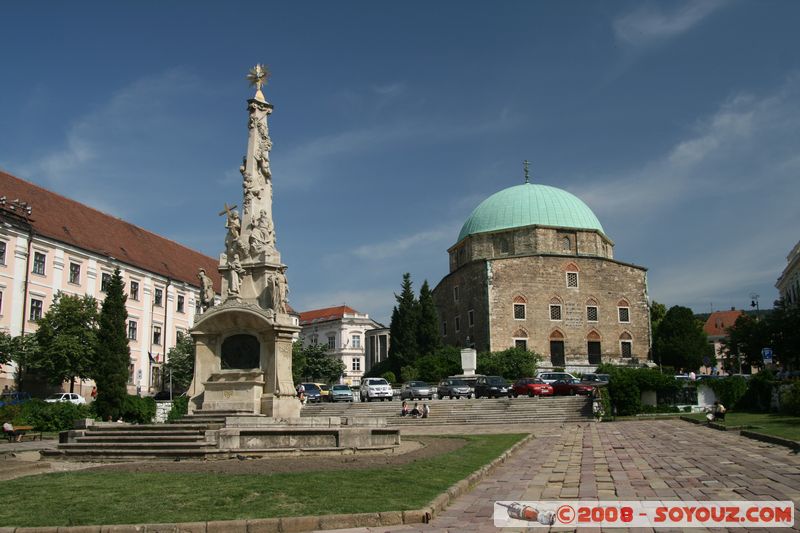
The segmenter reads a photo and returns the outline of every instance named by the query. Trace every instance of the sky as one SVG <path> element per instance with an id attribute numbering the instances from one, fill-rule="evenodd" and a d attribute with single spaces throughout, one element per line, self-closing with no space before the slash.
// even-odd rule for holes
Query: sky
<path id="1" fill-rule="evenodd" d="M 615 259 L 648 267 L 649 296 L 660 303 L 689 306 L 697 312 L 748 306 L 756 293 L 764 310 L 777 298 L 775 283 L 800 235 L 800 2 L 785 0 L 743 1 L 464 1 L 52 2 L 34 1 L 6 3 L 0 16 L 0 169 L 216 257 L 224 249 L 223 203 L 241 203 L 240 163 L 247 143 L 246 100 L 254 95 L 244 76 L 255 63 L 265 63 L 273 74 L 263 93 L 275 107 L 270 122 L 277 244 L 288 270 L 290 303 L 297 311 L 346 304 L 387 324 L 405 271 L 418 289 L 424 279 L 434 287 L 448 271 L 447 252 L 473 208 L 493 193 L 523 182 L 522 160 L 530 159 L 532 181 L 565 189 L 588 203 L 615 244 Z"/>

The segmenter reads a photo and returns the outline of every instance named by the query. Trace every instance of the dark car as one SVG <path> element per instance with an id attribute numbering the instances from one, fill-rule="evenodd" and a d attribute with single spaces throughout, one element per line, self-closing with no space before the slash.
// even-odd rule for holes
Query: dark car
<path id="1" fill-rule="evenodd" d="M 461 379 L 447 378 L 440 382 L 437 388 L 437 396 L 441 399 L 448 397 L 452 399 L 454 398 L 458 399 L 462 396 L 469 398 L 472 396 L 472 391 L 467 383 Z"/>
<path id="2" fill-rule="evenodd" d="M 589 395 L 593 394 L 595 387 L 592 385 L 588 385 L 580 382 L 580 381 L 576 379 L 574 380 L 559 380 L 551 384 L 555 395 Z"/>
<path id="3" fill-rule="evenodd" d="M 306 397 L 306 402 L 316 402 L 318 403 L 322 401 L 321 391 L 318 385 L 314 383 L 302 383 L 305 390 L 304 393 Z"/>
<path id="4" fill-rule="evenodd" d="M 0 407 L 7 405 L 15 405 L 23 403 L 29 401 L 31 398 L 30 394 L 26 392 L 9 392 L 7 393 L 3 393 L 0 397 Z"/>
<path id="5" fill-rule="evenodd" d="M 404 400 L 408 399 L 412 400 L 425 398 L 431 400 L 433 396 L 433 388 L 428 383 L 421 381 L 410 381 L 402 385 L 400 393 L 400 398 Z"/>
<path id="6" fill-rule="evenodd" d="M 488 397 L 498 397 L 505 396 L 510 398 L 513 394 L 512 389 L 506 380 L 500 376 L 480 376 L 475 383 L 475 398 Z"/>
<path id="7" fill-rule="evenodd" d="M 518 397 L 520 395 L 526 395 L 531 397 L 536 396 L 551 396 L 554 394 L 553 387 L 540 379 L 534 378 L 522 378 L 513 385 L 512 389 L 514 397 Z"/>
<path id="8" fill-rule="evenodd" d="M 589 373 L 582 376 L 581 382 L 588 385 L 601 386 L 607 386 L 610 381 L 610 374 L 603 374 Z"/>

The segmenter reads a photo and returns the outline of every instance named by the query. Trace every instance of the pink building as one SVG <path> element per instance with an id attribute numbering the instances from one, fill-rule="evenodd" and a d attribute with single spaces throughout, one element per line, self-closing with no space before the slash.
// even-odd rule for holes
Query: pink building
<path id="1" fill-rule="evenodd" d="M 161 389 L 161 370 L 167 352 L 176 342 L 177 336 L 189 330 L 199 309 L 198 271 L 202 267 L 212 279 L 218 294 L 220 287 L 217 260 L 107 214 L 0 171 L 0 330 L 15 336 L 35 332 L 37 320 L 47 311 L 58 291 L 75 295 L 90 295 L 102 301 L 104 297 L 104 287 L 116 267 L 120 269 L 126 286 L 128 318 L 127 332 L 130 341 L 131 359 L 129 378 L 129 392 L 151 393 Z M 5 364 L 0 371 L 0 386 L 13 387 L 14 365 Z M 76 391 L 86 396 L 91 389 L 91 383 L 76 384 Z"/>

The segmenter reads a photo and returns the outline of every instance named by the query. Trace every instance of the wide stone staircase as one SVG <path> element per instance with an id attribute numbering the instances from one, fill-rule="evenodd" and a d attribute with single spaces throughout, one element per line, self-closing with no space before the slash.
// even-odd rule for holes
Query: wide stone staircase
<path id="1" fill-rule="evenodd" d="M 187 415 L 177 422 L 164 424 L 145 424 L 141 425 L 109 423 L 97 423 L 82 430 L 73 430 L 71 442 L 60 442 L 57 449 L 43 451 L 45 457 L 84 461 L 98 461 L 196 458 L 205 458 L 218 452 L 217 446 L 207 440 L 206 432 L 218 429 L 224 426 L 226 416 L 242 416 L 242 413 L 231 411 L 215 411 Z"/>
<path id="2" fill-rule="evenodd" d="M 331 416 L 346 417 L 385 417 L 389 426 L 398 427 L 421 425 L 474 425 L 497 424 L 568 423 L 589 421 L 593 419 L 591 400 L 582 396 L 564 396 L 566 397 L 531 398 L 527 397 L 491 399 L 485 398 L 478 399 L 434 400 L 427 402 L 431 409 L 430 419 L 420 419 L 399 416 L 401 402 L 397 400 L 380 402 L 329 403 L 307 404 L 302 408 L 301 417 Z M 416 402 L 408 402 L 410 408 Z"/>

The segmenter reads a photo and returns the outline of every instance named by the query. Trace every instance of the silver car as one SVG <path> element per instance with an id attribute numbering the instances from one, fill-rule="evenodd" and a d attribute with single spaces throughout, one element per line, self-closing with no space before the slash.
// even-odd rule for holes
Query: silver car
<path id="1" fill-rule="evenodd" d="M 447 397 L 458 399 L 463 396 L 467 398 L 471 398 L 473 393 L 472 389 L 469 386 L 464 380 L 451 378 L 447 378 L 440 382 L 437 388 L 437 394 L 440 399 Z"/>
<path id="2" fill-rule="evenodd" d="M 433 397 L 433 389 L 428 383 L 421 381 L 411 381 L 402 385 L 400 393 L 400 398 L 403 400 L 407 399 L 411 400 L 418 399 L 426 399 L 431 400 Z"/>

